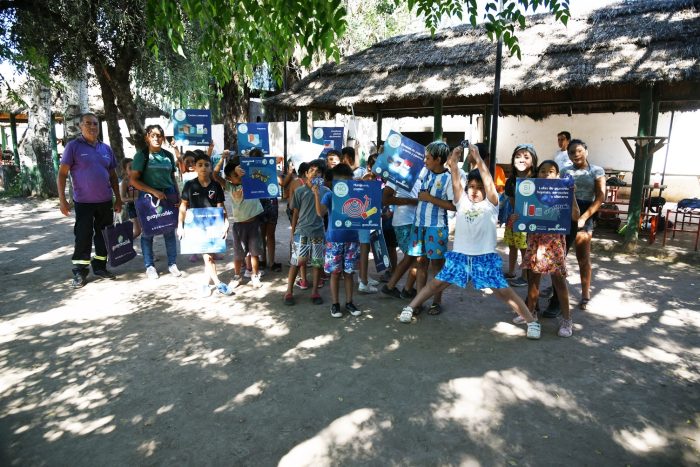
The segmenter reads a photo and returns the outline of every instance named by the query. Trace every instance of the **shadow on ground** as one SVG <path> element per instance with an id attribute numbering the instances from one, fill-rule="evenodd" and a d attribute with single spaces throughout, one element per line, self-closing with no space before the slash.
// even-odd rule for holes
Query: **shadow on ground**
<path id="1" fill-rule="evenodd" d="M 165 274 L 157 281 L 144 281 L 138 259 L 120 268 L 118 282 L 95 281 L 75 292 L 67 290 L 72 222 L 39 204 L 2 201 L 3 220 L 0 267 L 6 297 L 0 315 L 0 429 L 3 465 L 546 465 L 693 465 L 700 461 L 698 382 L 700 378 L 698 336 L 700 319 L 697 301 L 698 267 L 620 255 L 596 255 L 595 293 L 588 312 L 575 312 L 576 332 L 572 339 L 557 339 L 555 322 L 545 320 L 541 342 L 525 341 L 523 328 L 510 324 L 511 314 L 495 299 L 479 292 L 448 289 L 442 316 L 423 316 L 415 325 L 402 325 L 394 319 L 403 302 L 376 296 L 358 296 L 355 302 L 367 311 L 361 318 L 331 319 L 327 305 L 313 306 L 302 292 L 297 307 L 282 306 L 283 275 L 266 276 L 263 289 L 240 286 L 235 297 L 190 298 L 199 265 L 184 265 L 190 276 L 179 280 Z M 578 293 L 576 262 L 570 262 L 572 296 Z M 327 286 L 321 293 L 329 302 Z"/>

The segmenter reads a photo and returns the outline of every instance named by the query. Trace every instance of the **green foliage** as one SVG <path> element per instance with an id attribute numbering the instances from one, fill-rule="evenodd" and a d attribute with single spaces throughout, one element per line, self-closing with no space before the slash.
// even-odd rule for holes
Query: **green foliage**
<path id="1" fill-rule="evenodd" d="M 29 196 L 33 193 L 40 193 L 43 186 L 43 178 L 38 168 L 34 167 L 29 168 L 23 165 L 22 164 L 21 170 L 8 177 L 7 184 L 5 191 L 1 194 L 5 197 L 25 197 Z"/>
<path id="2" fill-rule="evenodd" d="M 484 26 L 488 36 L 492 41 L 501 38 L 511 55 L 516 55 L 521 59 L 521 51 L 516 32 L 516 26 L 523 30 L 526 23 L 526 18 L 522 12 L 531 9 L 535 12 L 541 7 L 554 13 L 556 19 L 566 25 L 570 16 L 569 0 L 504 0 L 501 10 L 497 2 L 488 0 L 485 5 Z M 416 13 L 424 16 L 426 26 L 433 34 L 438 27 L 442 18 L 451 16 L 462 19 L 466 9 L 466 13 L 472 26 L 476 26 L 478 17 L 477 0 L 458 1 L 454 0 L 393 0 L 397 6 L 406 1 L 410 11 L 415 5 Z"/>

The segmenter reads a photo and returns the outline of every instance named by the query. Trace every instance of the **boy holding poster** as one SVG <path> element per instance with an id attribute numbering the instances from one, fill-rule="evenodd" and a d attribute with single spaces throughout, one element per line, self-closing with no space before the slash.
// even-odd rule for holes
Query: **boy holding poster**
<path id="1" fill-rule="evenodd" d="M 359 316 L 363 313 L 352 302 L 354 283 L 353 277 L 357 262 L 360 247 L 358 231 L 351 229 L 339 229 L 334 227 L 333 222 L 329 222 L 328 228 L 326 232 L 325 257 L 325 263 L 324 268 L 325 272 L 331 275 L 330 285 L 332 300 L 330 313 L 333 318 L 340 318 L 344 315 L 340 308 L 339 297 L 339 282 L 340 274 L 344 272 L 344 280 L 346 300 L 345 309 L 353 316 Z M 324 216 L 332 210 L 333 193 L 329 191 L 325 192 L 322 198 L 318 185 L 311 186 L 314 196 L 316 213 L 320 216 Z M 354 177 L 352 167 L 342 163 L 335 166 L 332 170 L 332 180 L 350 180 Z"/>
<path id="2" fill-rule="evenodd" d="M 528 310 L 524 302 L 508 285 L 502 273 L 502 260 L 496 250 L 497 237 L 496 226 L 498 211 L 498 195 L 495 185 L 487 167 L 479 155 L 478 150 L 474 145 L 469 145 L 469 151 L 477 164 L 478 170 L 473 170 L 468 174 L 466 191 L 462 187 L 457 158 L 451 156 L 449 163 L 457 211 L 455 236 L 453 250 L 446 253 L 446 264 L 429 285 L 421 289 L 416 297 L 402 311 L 399 317 L 400 322 L 411 323 L 414 312 L 429 296 L 440 293 L 452 284 L 465 288 L 470 280 L 476 289 L 490 288 L 496 297 L 505 302 L 528 323 L 526 336 L 530 339 L 540 339 L 541 326 Z"/>
<path id="3" fill-rule="evenodd" d="M 232 203 L 233 232 L 234 264 L 234 276 L 228 286 L 234 288 L 238 286 L 242 279 L 242 270 L 247 255 L 250 255 L 252 274 L 250 283 L 255 289 L 262 286 L 259 268 L 259 257 L 262 253 L 262 242 L 260 232 L 260 224 L 259 215 L 264 211 L 258 199 L 252 199 L 248 200 L 244 198 L 241 178 L 246 174 L 240 167 L 240 157 L 235 157 L 224 167 L 224 173 L 231 191 Z"/>
<path id="4" fill-rule="evenodd" d="M 187 181 L 183 187 L 179 212 L 177 235 L 181 241 L 184 235 L 184 223 L 187 210 L 191 208 L 205 208 L 216 207 L 224 209 L 225 228 L 223 234 L 224 239 L 228 231 L 228 222 L 224 206 L 225 197 L 222 187 L 211 178 L 212 169 L 209 157 L 204 154 L 198 154 L 195 158 L 195 170 L 197 174 L 197 178 Z M 206 253 L 202 255 L 204 262 L 204 270 L 206 281 L 201 288 L 201 296 L 207 296 L 211 295 L 210 282 L 214 284 L 218 293 L 225 295 L 234 295 L 233 290 L 219 280 L 213 255 Z"/>

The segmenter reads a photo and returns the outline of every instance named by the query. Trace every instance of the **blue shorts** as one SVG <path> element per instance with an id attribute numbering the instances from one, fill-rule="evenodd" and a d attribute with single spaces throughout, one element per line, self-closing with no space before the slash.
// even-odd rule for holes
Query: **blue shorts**
<path id="1" fill-rule="evenodd" d="M 333 274 L 338 274 L 341 272 L 348 274 L 352 274 L 356 268 L 357 260 L 359 256 L 359 242 L 326 242 L 325 249 L 325 262 L 324 269 L 326 273 Z"/>
<path id="2" fill-rule="evenodd" d="M 430 259 L 443 259 L 447 250 L 448 238 L 448 227 L 420 227 L 412 226 L 411 235 L 409 242 L 409 248 L 407 253 L 409 256 L 418 257 L 424 256 Z"/>
<path id="3" fill-rule="evenodd" d="M 500 257 L 497 253 L 492 253 L 481 255 L 467 255 L 449 250 L 446 254 L 446 262 L 443 268 L 435 277 L 435 279 L 465 288 L 471 280 L 475 289 L 498 289 L 507 288 L 508 284 L 503 276 L 502 267 L 502 261 Z"/>

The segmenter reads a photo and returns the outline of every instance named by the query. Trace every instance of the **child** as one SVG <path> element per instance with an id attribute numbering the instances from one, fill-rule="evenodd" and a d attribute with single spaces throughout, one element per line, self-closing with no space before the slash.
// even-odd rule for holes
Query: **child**
<path id="1" fill-rule="evenodd" d="M 523 268 L 529 269 L 528 276 L 529 285 L 527 303 L 530 312 L 534 312 L 539 293 L 539 282 L 542 274 L 551 274 L 552 284 L 558 295 L 562 314 L 564 319 L 560 322 L 558 333 L 559 337 L 570 337 L 573 333 L 573 323 L 570 310 L 568 288 L 566 280 L 566 253 L 565 236 L 561 234 L 540 233 L 528 234 L 527 247 L 523 262 Z M 557 164 L 550 159 L 541 163 L 537 170 L 537 178 L 559 179 L 559 169 Z M 578 204 L 573 202 L 571 208 L 571 219 L 576 222 L 580 216 Z M 522 318 L 518 316 L 513 321 L 521 324 Z M 570 189 L 574 190 L 573 184 Z"/>
<path id="2" fill-rule="evenodd" d="M 130 181 L 132 169 L 131 165 L 133 160 L 130 158 L 124 158 L 121 163 L 122 173 L 123 178 L 120 184 L 120 193 L 122 200 L 125 204 L 125 211 L 127 212 L 128 218 L 133 224 L 133 240 L 135 241 L 141 233 L 141 227 L 138 218 L 135 206 L 135 202 L 138 196 L 138 191 L 131 185 Z"/>
<path id="3" fill-rule="evenodd" d="M 451 283 L 465 288 L 470 279 L 476 289 L 492 289 L 495 296 L 505 302 L 527 322 L 527 337 L 531 339 L 539 339 L 541 331 L 540 325 L 528 310 L 525 304 L 508 285 L 503 276 L 501 258 L 496 252 L 497 235 L 496 226 L 498 211 L 498 194 L 488 169 L 479 155 L 477 147 L 470 144 L 471 155 L 476 161 L 478 169 L 468 173 L 466 194 L 461 183 L 457 158 L 451 156 L 449 166 L 454 188 L 454 198 L 457 203 L 457 219 L 453 250 L 446 253 L 447 262 L 444 267 L 428 286 L 421 289 L 409 305 L 403 309 L 399 317 L 400 321 L 406 323 L 411 322 L 415 310 L 430 296 L 446 289 Z"/>
<path id="4" fill-rule="evenodd" d="M 234 265 L 234 276 L 228 286 L 235 289 L 242 281 L 242 270 L 246 256 L 250 254 L 252 274 L 250 283 L 255 289 L 262 286 L 259 268 L 259 257 L 262 253 L 262 245 L 260 231 L 260 221 L 259 216 L 263 210 L 259 199 L 244 200 L 241 178 L 245 173 L 240 166 L 240 158 L 234 157 L 231 161 L 227 162 L 223 170 L 231 192 L 232 202 L 233 233 Z"/>
<path id="5" fill-rule="evenodd" d="M 360 248 L 359 259 L 359 276 L 358 291 L 362 293 L 369 294 L 377 293 L 380 282 L 370 277 L 368 273 L 369 267 L 370 238 L 371 234 L 371 230 L 358 230 Z M 347 147 L 342 149 L 342 160 L 341 164 L 345 164 L 352 169 L 355 158 L 355 153 L 353 147 Z M 353 178 L 364 180 L 376 180 L 377 176 L 370 172 L 360 174 L 357 170 L 353 170 Z M 384 211 L 382 211 L 382 219 L 383 221 Z M 386 247 L 390 248 L 388 242 Z"/>
<path id="6" fill-rule="evenodd" d="M 345 310 L 354 316 L 359 316 L 363 313 L 353 304 L 352 299 L 354 282 L 353 275 L 357 263 L 359 248 L 359 238 L 357 230 L 337 229 L 331 223 L 326 233 L 325 258 L 325 272 L 331 275 L 330 283 L 332 302 L 330 313 L 333 318 L 341 318 L 343 314 L 340 308 L 339 297 L 339 275 L 344 272 L 344 279 L 346 299 Z M 320 190 L 317 185 L 310 186 L 314 196 L 316 213 L 320 216 L 326 215 L 332 208 L 332 194 L 330 190 L 325 192 L 321 199 Z M 352 167 L 342 163 L 335 166 L 332 170 L 332 180 L 351 180 L 353 176 Z"/>
<path id="7" fill-rule="evenodd" d="M 200 154 L 195 157 L 195 170 L 197 178 L 187 181 L 183 187 L 181 201 L 179 208 L 179 214 L 177 234 L 181 241 L 185 233 L 183 226 L 188 208 L 202 208 L 217 207 L 224 208 L 225 227 L 222 235 L 225 239 L 228 232 L 228 222 L 224 205 L 224 193 L 222 188 L 217 182 L 212 180 L 212 167 L 209 157 L 204 154 Z M 202 255 L 204 262 L 204 270 L 206 281 L 201 288 L 201 296 L 205 297 L 211 295 L 210 282 L 214 284 L 218 293 L 225 295 L 234 295 L 233 290 L 219 280 L 214 257 L 206 253 Z"/>
<path id="8" fill-rule="evenodd" d="M 382 200 L 382 232 L 387 247 L 390 265 L 384 272 L 381 281 L 386 282 L 390 280 L 392 273 L 396 268 L 398 261 L 397 253 L 396 249 L 398 246 L 396 235 L 393 225 L 393 220 L 394 210 L 392 206 L 388 205 Z M 367 172 L 362 176 L 362 180 L 377 180 L 382 181 L 382 189 L 383 197 L 386 184 L 382 178 L 373 173 L 373 168 L 378 157 L 378 153 L 373 153 L 368 156 L 366 163 Z"/>
<path id="9" fill-rule="evenodd" d="M 291 226 L 292 254 L 291 254 L 287 288 L 284 298 L 285 305 L 294 305 L 293 288 L 299 267 L 309 262 L 313 268 L 313 278 L 311 298 L 314 304 L 322 304 L 323 300 L 318 292 L 320 275 L 320 269 L 323 265 L 324 257 L 324 227 L 323 218 L 316 213 L 314 194 L 310 187 L 316 185 L 313 179 L 317 178 L 323 178 L 323 161 L 317 159 L 308 163 L 307 171 L 303 175 L 306 179 L 306 184 L 297 188 L 292 197 L 292 206 L 293 214 Z M 319 194 L 322 198 L 329 189 L 324 186 L 319 186 Z"/>
<path id="10" fill-rule="evenodd" d="M 339 164 L 341 160 L 341 154 L 335 149 L 330 149 L 326 154 L 326 161 L 328 173 L 330 176 L 330 170 L 332 170 L 335 166 Z"/>
<path id="11" fill-rule="evenodd" d="M 515 192 L 516 178 L 536 177 L 537 158 L 537 154 L 533 146 L 528 144 L 522 144 L 517 146 L 513 152 L 511 160 L 511 174 L 506 182 L 505 189 L 505 194 L 509 198 L 510 206 L 515 206 Z M 513 232 L 513 223 L 516 219 L 512 213 L 508 219 L 504 233 L 504 242 L 509 248 L 509 268 L 505 276 L 509 280 L 511 285 L 515 287 L 522 287 L 528 284 L 526 277 L 526 270 L 522 268 L 521 277 L 517 279 L 514 273 L 519 249 L 523 258 L 527 247 L 527 236 L 525 232 Z"/>
<path id="12" fill-rule="evenodd" d="M 293 215 L 293 196 L 295 191 L 300 187 L 305 185 L 306 181 L 305 174 L 308 168 L 308 163 L 302 162 L 299 166 L 298 170 L 300 175 L 289 183 L 289 193 L 286 211 L 291 226 Z M 295 281 L 294 285 L 302 290 L 308 289 L 307 272 L 306 262 L 299 265 L 299 276 Z M 323 285 L 320 281 L 319 286 Z M 290 257 L 291 255 L 291 247 L 290 249 Z"/>
<path id="13" fill-rule="evenodd" d="M 270 263 L 269 266 L 271 272 L 280 272 L 282 268 L 281 263 L 274 262 L 276 246 L 276 228 L 278 220 L 279 202 L 277 197 L 272 198 L 264 198 L 259 200 L 263 208 L 263 212 L 260 216 L 261 224 L 261 235 L 263 246 L 260 267 L 262 274 L 268 266 L 268 259 Z M 258 148 L 254 148 L 249 152 L 248 157 L 265 157 L 264 153 Z"/>
<path id="14" fill-rule="evenodd" d="M 437 140 L 426 147 L 425 166 L 428 170 L 427 175 L 422 181 L 418 199 L 415 225 L 411 233 L 408 255 L 416 258 L 417 266 L 417 273 L 416 282 L 418 293 L 426 286 L 429 266 L 433 275 L 437 274 L 444 264 L 448 240 L 447 210 L 455 210 L 452 200 L 454 196 L 453 192 L 452 175 L 444 166 L 450 153 L 449 145 Z M 442 291 L 438 290 L 434 297 L 428 313 L 432 315 L 440 314 L 442 310 L 441 305 Z M 459 172 L 457 168 L 456 175 L 459 180 Z"/>

